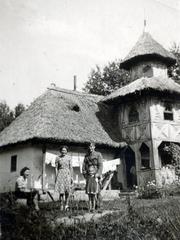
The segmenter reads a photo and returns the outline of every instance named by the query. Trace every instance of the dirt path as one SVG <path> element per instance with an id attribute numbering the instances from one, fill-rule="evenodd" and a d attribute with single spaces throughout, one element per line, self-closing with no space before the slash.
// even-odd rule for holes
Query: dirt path
<path id="1" fill-rule="evenodd" d="M 57 218 L 55 222 L 57 223 L 55 224 L 62 224 L 62 223 L 67 225 L 71 225 L 79 223 L 84 223 L 92 221 L 96 221 L 102 217 L 108 214 L 110 214 L 114 212 L 116 212 L 119 210 L 114 211 L 106 210 L 101 213 L 95 212 L 97 213 L 87 213 L 83 215 L 73 216 L 69 217 Z"/>

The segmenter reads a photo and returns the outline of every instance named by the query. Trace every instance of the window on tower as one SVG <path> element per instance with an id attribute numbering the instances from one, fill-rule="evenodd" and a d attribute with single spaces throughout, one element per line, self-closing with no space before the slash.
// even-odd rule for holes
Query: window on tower
<path id="1" fill-rule="evenodd" d="M 168 102 L 165 102 L 164 105 L 164 120 L 168 120 L 173 121 L 174 119 L 173 115 L 173 111 L 172 104 Z"/>
<path id="2" fill-rule="evenodd" d="M 134 123 L 139 121 L 139 114 L 135 106 L 133 106 L 132 108 L 131 106 L 129 113 L 129 118 L 128 116 L 129 120 L 129 123 Z"/>
<path id="3" fill-rule="evenodd" d="M 151 66 L 149 65 L 145 65 L 147 66 L 144 66 L 142 70 L 143 72 L 143 76 L 146 77 L 153 77 L 153 70 Z"/>

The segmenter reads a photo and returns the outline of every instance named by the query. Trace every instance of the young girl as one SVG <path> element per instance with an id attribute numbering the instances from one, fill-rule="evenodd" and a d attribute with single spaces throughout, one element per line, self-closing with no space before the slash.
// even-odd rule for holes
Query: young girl
<path id="1" fill-rule="evenodd" d="M 89 172 L 86 185 L 86 193 L 88 194 L 89 200 L 89 210 L 92 212 L 94 212 L 96 203 L 96 195 L 98 192 L 98 180 L 99 179 L 95 178 L 95 171 L 96 173 L 94 166 L 90 166 L 89 168 Z"/>

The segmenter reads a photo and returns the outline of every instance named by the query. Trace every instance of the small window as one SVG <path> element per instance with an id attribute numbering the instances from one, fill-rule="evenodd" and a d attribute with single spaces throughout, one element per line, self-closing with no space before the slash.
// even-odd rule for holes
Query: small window
<path id="1" fill-rule="evenodd" d="M 72 108 L 73 111 L 79 112 L 80 110 L 80 108 L 76 103 Z"/>
<path id="2" fill-rule="evenodd" d="M 69 109 L 73 111 L 78 112 L 80 111 L 80 106 L 79 108 L 78 104 L 73 104 L 69 106 Z"/>
<path id="3" fill-rule="evenodd" d="M 153 75 L 153 70 L 151 66 L 147 65 L 143 68 L 142 72 L 143 70 L 143 76 L 146 77 L 152 77 Z"/>
<path id="4" fill-rule="evenodd" d="M 172 105 L 171 103 L 166 102 L 164 106 L 165 107 L 164 112 L 164 120 L 168 120 L 173 121 L 174 120 L 173 116 Z"/>
<path id="5" fill-rule="evenodd" d="M 149 147 L 145 144 L 143 143 L 141 146 L 140 150 L 141 156 L 141 169 L 150 169 L 150 154 Z"/>
<path id="6" fill-rule="evenodd" d="M 139 114 L 135 107 L 132 107 L 129 112 L 129 123 L 132 123 L 140 121 L 139 120 Z"/>
<path id="7" fill-rule="evenodd" d="M 11 172 L 16 172 L 17 168 L 17 155 L 13 155 L 15 156 L 11 156 Z"/>

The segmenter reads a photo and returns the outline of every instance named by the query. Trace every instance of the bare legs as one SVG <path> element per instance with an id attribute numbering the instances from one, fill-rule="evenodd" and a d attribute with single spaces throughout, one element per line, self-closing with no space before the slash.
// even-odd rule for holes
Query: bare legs
<path id="1" fill-rule="evenodd" d="M 63 210 L 63 206 L 64 198 L 64 194 L 60 194 L 59 197 L 60 206 L 60 210 Z"/>
<path id="2" fill-rule="evenodd" d="M 95 211 L 96 199 L 96 195 L 94 194 L 90 194 L 88 195 L 89 199 L 89 209 L 92 213 L 93 212 Z"/>
<path id="3" fill-rule="evenodd" d="M 67 192 L 64 193 L 66 194 L 60 194 L 59 197 L 60 204 L 61 208 L 61 210 L 65 209 L 66 211 L 69 207 L 69 193 Z"/>

